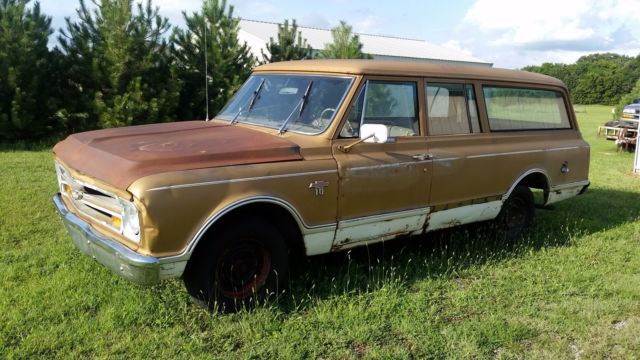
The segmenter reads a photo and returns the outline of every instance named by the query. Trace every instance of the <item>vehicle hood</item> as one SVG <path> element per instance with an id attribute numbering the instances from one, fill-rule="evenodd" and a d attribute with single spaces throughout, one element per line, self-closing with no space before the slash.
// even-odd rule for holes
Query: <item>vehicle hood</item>
<path id="1" fill-rule="evenodd" d="M 257 163 L 302 160 L 298 145 L 285 139 L 269 134 L 233 125 L 224 125 L 201 121 L 180 122 L 145 125 L 92 131 L 74 134 L 54 146 L 53 153 L 66 165 L 79 172 L 121 189 L 126 190 L 135 180 L 148 175 L 172 171 Z"/>

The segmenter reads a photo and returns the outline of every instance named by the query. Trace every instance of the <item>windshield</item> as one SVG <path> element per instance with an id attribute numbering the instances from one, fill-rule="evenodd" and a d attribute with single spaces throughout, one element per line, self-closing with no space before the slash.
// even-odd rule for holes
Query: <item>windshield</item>
<path id="1" fill-rule="evenodd" d="M 219 114 L 215 118 L 235 122 L 248 123 L 278 129 L 282 132 L 289 130 L 309 134 L 317 134 L 323 132 L 329 125 L 333 119 L 336 111 L 351 84 L 352 78 L 308 75 L 282 75 L 254 74 L 245 83 Z"/>

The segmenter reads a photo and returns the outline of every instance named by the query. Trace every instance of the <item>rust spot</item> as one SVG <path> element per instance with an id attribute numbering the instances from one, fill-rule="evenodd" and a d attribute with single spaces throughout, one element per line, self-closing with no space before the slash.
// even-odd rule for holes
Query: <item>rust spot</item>
<path id="1" fill-rule="evenodd" d="M 445 227 L 454 227 L 462 224 L 463 223 L 459 220 L 457 219 L 453 219 L 449 221 L 448 220 L 445 224 Z"/>
<path id="2" fill-rule="evenodd" d="M 334 243 L 332 246 L 330 251 L 332 252 L 336 252 L 341 251 L 343 246 L 340 244 Z"/>
<path id="3" fill-rule="evenodd" d="M 163 172 L 246 164 L 252 164 L 282 161 L 302 160 L 298 145 L 280 137 L 241 127 L 221 125 L 202 121 L 189 121 L 185 122 L 156 124 L 91 131 L 71 135 L 66 139 L 56 144 L 53 151 L 65 164 L 82 173 L 88 174 L 97 179 L 124 190 L 134 181 L 142 177 Z"/>
<path id="4" fill-rule="evenodd" d="M 431 219 L 432 211 L 429 211 L 426 216 L 426 217 L 425 221 L 423 225 L 422 232 L 424 235 L 427 231 L 427 229 L 429 225 Z"/>

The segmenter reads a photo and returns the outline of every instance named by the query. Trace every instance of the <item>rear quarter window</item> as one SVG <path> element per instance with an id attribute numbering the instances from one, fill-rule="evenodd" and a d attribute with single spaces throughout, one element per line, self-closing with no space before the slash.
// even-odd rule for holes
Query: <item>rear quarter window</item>
<path id="1" fill-rule="evenodd" d="M 483 90 L 490 127 L 492 131 L 540 130 L 549 129 L 570 129 L 571 126 L 562 94 L 558 91 L 537 89 L 488 86 L 483 86 Z"/>

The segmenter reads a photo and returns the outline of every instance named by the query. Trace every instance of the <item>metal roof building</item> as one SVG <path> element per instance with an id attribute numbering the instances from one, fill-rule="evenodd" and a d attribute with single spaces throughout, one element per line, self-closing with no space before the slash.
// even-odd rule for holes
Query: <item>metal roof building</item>
<path id="1" fill-rule="evenodd" d="M 363 45 L 363 52 L 372 55 L 374 59 L 435 63 L 453 63 L 466 65 L 493 66 L 489 62 L 481 60 L 460 51 L 433 44 L 423 40 L 402 38 L 397 37 L 356 33 Z M 238 36 L 241 42 L 246 41 L 252 52 L 258 59 L 262 59 L 262 51 L 267 52 L 266 45 L 272 37 L 277 39 L 278 23 L 241 19 Z M 333 41 L 331 30 L 299 26 L 298 29 L 311 47 L 316 51 L 320 51 L 329 43 Z"/>

